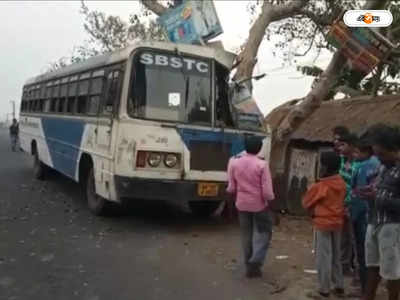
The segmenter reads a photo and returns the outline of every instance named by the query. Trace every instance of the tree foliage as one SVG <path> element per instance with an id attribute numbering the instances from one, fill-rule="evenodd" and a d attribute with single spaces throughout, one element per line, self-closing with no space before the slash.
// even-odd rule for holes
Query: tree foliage
<path id="1" fill-rule="evenodd" d="M 350 95 L 359 94 L 396 93 L 400 91 L 397 82 L 400 76 L 400 54 L 396 50 L 370 74 L 366 76 L 352 69 L 344 56 L 327 42 L 327 34 L 332 23 L 344 10 L 353 9 L 390 9 L 394 17 L 393 23 L 390 27 L 379 30 L 381 34 L 398 46 L 400 39 L 400 5 L 399 1 L 379 0 L 340 0 L 336 1 L 324 0 L 258 0 L 250 2 L 248 7 L 252 15 L 251 24 L 248 37 L 241 46 L 237 61 L 235 78 L 239 79 L 251 76 L 257 61 L 258 50 L 263 40 L 267 39 L 275 45 L 274 53 L 281 56 L 286 63 L 296 63 L 299 57 L 312 53 L 317 55 L 324 49 L 330 51 L 334 54 L 328 67 L 324 70 L 319 69 L 314 66 L 305 66 L 300 69 L 306 74 L 315 76 L 315 80 L 309 93 L 305 96 L 303 101 L 280 124 L 281 129 L 280 138 L 289 134 L 294 130 L 296 126 L 318 107 L 322 101 L 332 98 L 338 91 Z M 71 60 L 78 61 L 89 56 L 121 48 L 135 40 L 155 39 L 159 40 L 164 38 L 162 31 L 155 21 L 153 13 L 159 15 L 165 12 L 168 8 L 182 2 L 177 0 L 173 1 L 141 0 L 141 13 L 131 15 L 127 23 L 116 16 L 109 16 L 102 12 L 89 10 L 82 1 L 82 13 L 85 18 L 84 27 L 89 37 L 84 46 L 75 47 Z M 65 62 L 61 61 L 59 66 Z"/>
<path id="2" fill-rule="evenodd" d="M 121 49 L 136 41 L 155 40 L 165 40 L 164 34 L 162 29 L 150 15 L 149 11 L 142 5 L 139 12 L 131 14 L 127 22 L 123 20 L 118 16 L 108 15 L 103 12 L 96 10 L 90 10 L 83 0 L 82 0 L 80 13 L 83 15 L 84 19 L 83 27 L 89 38 L 82 45 L 76 46 L 72 49 L 72 53 L 67 57 L 63 57 L 49 65 L 48 71 L 53 71 L 72 63 L 80 62 L 93 56 Z M 172 2 L 167 2 L 166 5 L 172 5 Z"/>
<path id="3" fill-rule="evenodd" d="M 337 51 L 327 41 L 327 35 L 331 24 L 344 10 L 353 9 L 360 9 L 365 2 L 360 0 L 344 0 L 340 1 L 318 0 L 312 0 L 296 15 L 278 22 L 272 23 L 268 28 L 266 32 L 265 38 L 273 43 L 274 47 L 274 55 L 279 55 L 287 63 L 297 63 L 298 57 L 313 53 L 316 55 L 315 60 L 324 48 L 332 53 Z M 331 90 L 324 100 L 333 99 L 338 92 L 341 92 L 348 96 L 367 94 L 392 94 L 400 92 L 400 85 L 396 82 L 400 77 L 400 62 L 398 53 L 393 53 L 389 57 L 387 61 L 381 63 L 372 73 L 366 76 L 352 70 L 350 66 L 346 66 L 340 73 L 337 79 L 333 82 Z M 393 22 L 391 26 L 380 31 L 383 35 L 395 44 L 400 42 L 400 3 L 395 1 L 391 1 L 386 8 L 390 10 L 393 15 Z M 314 65 L 307 65 L 305 66 L 298 66 L 298 70 L 306 75 L 316 77 L 313 86 L 319 81 L 319 76 L 323 73 L 322 69 Z M 260 4 L 252 2 L 248 7 L 250 12 L 255 15 Z M 271 3 L 276 5 L 291 1 L 287 0 L 280 1 L 272 0 Z"/>

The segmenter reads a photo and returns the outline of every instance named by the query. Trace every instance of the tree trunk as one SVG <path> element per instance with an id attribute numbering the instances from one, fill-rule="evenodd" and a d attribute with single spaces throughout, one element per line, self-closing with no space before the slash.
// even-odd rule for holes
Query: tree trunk
<path id="1" fill-rule="evenodd" d="M 278 140 L 282 140 L 289 136 L 299 125 L 319 107 L 324 99 L 328 94 L 338 75 L 346 63 L 346 59 L 339 50 L 334 55 L 327 69 L 322 73 L 321 77 L 314 87 L 299 105 L 295 106 L 281 123 L 277 133 Z"/>
<path id="2" fill-rule="evenodd" d="M 168 8 L 158 2 L 157 0 L 140 0 L 141 3 L 148 9 L 154 13 L 159 16 L 166 12 L 167 9 Z"/>
<path id="3" fill-rule="evenodd" d="M 271 5 L 266 2 L 264 2 L 261 13 L 255 22 L 252 26 L 249 32 L 249 36 L 245 46 L 241 53 L 238 55 L 237 60 L 241 62 L 238 66 L 237 71 L 234 77 L 235 80 L 251 77 L 253 73 L 254 68 L 257 61 L 256 59 L 259 47 L 263 39 L 266 30 L 271 21 L 271 17 L 270 12 Z"/>
<path id="4" fill-rule="evenodd" d="M 238 80 L 251 77 L 257 60 L 256 59 L 259 47 L 265 35 L 266 30 L 271 22 L 279 21 L 297 14 L 306 3 L 306 0 L 294 1 L 288 5 L 272 5 L 268 2 L 264 1 L 260 14 L 250 29 L 248 39 L 243 50 L 242 50 L 237 59 L 240 63 L 238 66 L 234 79 Z"/>

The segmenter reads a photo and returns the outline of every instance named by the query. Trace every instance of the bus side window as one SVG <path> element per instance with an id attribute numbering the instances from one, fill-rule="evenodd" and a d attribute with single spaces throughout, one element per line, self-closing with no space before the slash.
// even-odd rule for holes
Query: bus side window
<path id="1" fill-rule="evenodd" d="M 35 112 L 37 111 L 38 103 L 37 98 L 38 100 L 37 95 L 36 90 L 37 92 L 36 86 L 32 92 L 33 109 L 34 113 Z"/>
<path id="2" fill-rule="evenodd" d="M 26 110 L 27 104 L 26 106 L 27 102 L 26 100 L 27 98 L 27 94 L 26 89 L 24 86 L 23 90 L 21 102 L 21 106 L 20 110 L 23 112 L 27 111 Z"/>
<path id="3" fill-rule="evenodd" d="M 57 111 L 58 102 L 60 87 L 57 82 L 57 84 L 53 87 L 53 90 L 51 104 L 51 112 L 52 112 L 56 113 Z"/>
<path id="4" fill-rule="evenodd" d="M 45 108 L 45 112 L 50 112 L 51 103 L 51 99 L 52 87 L 51 85 L 47 84 L 46 89 L 46 95 Z"/>
<path id="5" fill-rule="evenodd" d="M 46 92 L 46 87 L 44 83 L 42 86 L 41 85 L 39 100 L 40 98 L 40 112 L 43 112 L 44 110 L 45 99 L 46 97 L 45 98 Z"/>
<path id="6" fill-rule="evenodd" d="M 70 81 L 68 85 L 68 89 L 67 106 L 67 113 L 73 114 L 74 112 L 75 114 L 75 103 L 77 91 L 77 81 Z"/>
<path id="7" fill-rule="evenodd" d="M 63 83 L 61 86 L 60 91 L 60 96 L 58 105 L 57 112 L 62 113 L 65 111 L 66 102 L 67 96 L 67 87 L 68 87 L 67 83 Z"/>
<path id="8" fill-rule="evenodd" d="M 104 114 L 112 114 L 113 110 L 114 103 L 116 103 L 120 94 L 119 92 L 120 88 L 120 82 L 121 72 L 117 70 L 110 72 L 107 77 L 107 91 L 104 104 L 103 111 Z"/>
<path id="9" fill-rule="evenodd" d="M 87 79 L 79 81 L 78 88 L 78 98 L 77 113 L 80 114 L 86 114 L 87 110 L 87 105 L 89 86 L 89 81 L 90 80 Z"/>
<path id="10" fill-rule="evenodd" d="M 101 97 L 103 90 L 104 81 L 104 77 L 94 77 L 96 78 L 92 78 L 90 92 L 88 109 L 88 113 L 91 115 L 97 115 L 99 111 L 99 109 Z"/>

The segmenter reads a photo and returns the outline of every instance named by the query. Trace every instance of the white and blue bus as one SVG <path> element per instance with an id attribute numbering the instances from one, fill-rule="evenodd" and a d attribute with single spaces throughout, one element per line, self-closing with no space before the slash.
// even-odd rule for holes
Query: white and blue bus
<path id="1" fill-rule="evenodd" d="M 22 149 L 34 156 L 34 176 L 38 179 L 45 178 L 47 169 L 52 168 L 83 185 L 90 210 L 97 215 L 105 214 L 111 202 L 123 203 L 124 201 L 156 199 L 188 204 L 194 212 L 211 213 L 225 199 L 226 173 L 229 158 L 243 151 L 245 134 L 255 135 L 267 141 L 261 155 L 267 157 L 269 153 L 269 137 L 260 127 L 240 129 L 235 124 L 228 98 L 228 81 L 234 55 L 221 49 L 189 45 L 155 42 L 144 42 L 132 45 L 122 50 L 89 59 L 28 80 L 23 88 L 20 116 L 20 139 Z"/>

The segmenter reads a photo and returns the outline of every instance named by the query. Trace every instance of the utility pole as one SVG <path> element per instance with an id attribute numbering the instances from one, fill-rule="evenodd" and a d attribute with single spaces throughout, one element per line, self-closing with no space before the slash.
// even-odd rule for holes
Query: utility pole
<path id="1" fill-rule="evenodd" d="M 9 116 L 13 115 L 11 114 L 13 113 L 7 113 L 5 114 L 6 116 L 5 126 L 6 128 L 9 124 Z"/>

